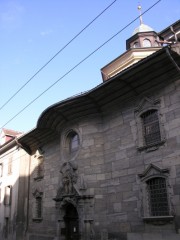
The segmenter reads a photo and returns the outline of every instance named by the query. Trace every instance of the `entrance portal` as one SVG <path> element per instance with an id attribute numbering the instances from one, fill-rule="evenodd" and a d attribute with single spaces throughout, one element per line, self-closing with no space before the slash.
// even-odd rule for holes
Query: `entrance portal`
<path id="1" fill-rule="evenodd" d="M 65 223 L 66 227 L 66 231 L 65 236 L 66 234 L 66 240 L 79 240 L 79 223 L 78 214 L 76 209 L 72 204 L 68 204 L 66 207 L 66 210 L 64 218 Z"/>

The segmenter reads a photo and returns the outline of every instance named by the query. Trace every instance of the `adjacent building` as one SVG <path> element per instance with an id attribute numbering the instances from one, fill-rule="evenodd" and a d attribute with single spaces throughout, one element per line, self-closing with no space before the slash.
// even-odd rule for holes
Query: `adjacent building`
<path id="1" fill-rule="evenodd" d="M 30 174 L 29 170 L 30 162 L 30 156 L 27 152 L 23 150 L 21 145 L 18 141 L 18 139 L 23 133 L 7 129 L 2 129 L 0 136 L 0 193 L 0 240 L 12 240 L 16 239 L 20 240 L 24 239 L 27 230 L 28 218 L 28 196 L 29 182 L 28 184 Z"/>

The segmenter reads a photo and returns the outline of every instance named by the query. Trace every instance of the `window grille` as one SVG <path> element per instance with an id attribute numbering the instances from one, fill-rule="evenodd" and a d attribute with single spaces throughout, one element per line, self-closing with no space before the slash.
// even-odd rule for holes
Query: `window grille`
<path id="1" fill-rule="evenodd" d="M 159 123 L 158 114 L 157 110 L 151 110 L 141 115 L 143 126 L 144 136 L 144 140 L 146 145 L 150 145 L 155 144 L 161 141 L 160 130 Z"/>
<path id="2" fill-rule="evenodd" d="M 168 216 L 169 214 L 169 207 L 167 193 L 166 181 L 165 178 L 164 178 L 156 177 L 158 178 L 153 178 L 147 181 L 148 197 L 149 207 L 149 211 L 151 216 Z"/>
<path id="3" fill-rule="evenodd" d="M 40 218 L 38 219 L 42 218 L 42 198 L 40 197 L 36 197 L 36 218 Z"/>

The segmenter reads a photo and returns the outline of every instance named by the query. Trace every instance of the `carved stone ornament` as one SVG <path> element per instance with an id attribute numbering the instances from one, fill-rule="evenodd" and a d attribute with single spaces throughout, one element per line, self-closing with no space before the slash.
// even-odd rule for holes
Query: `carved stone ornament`
<path id="1" fill-rule="evenodd" d="M 65 195 L 69 194 L 73 194 L 74 192 L 74 184 L 76 184 L 78 176 L 76 170 L 77 172 L 77 167 L 76 165 L 69 162 L 67 162 L 63 164 L 60 171 L 62 175 L 62 193 L 67 194 Z"/>
<path id="2" fill-rule="evenodd" d="M 37 189 L 32 193 L 35 198 L 40 197 L 42 197 L 43 193 L 44 192 L 42 192 Z"/>
<path id="3" fill-rule="evenodd" d="M 158 105 L 160 104 L 160 99 L 152 99 L 149 97 L 144 97 L 140 102 L 138 106 L 135 108 L 135 112 L 136 114 L 140 114 L 144 111 L 147 111 L 149 109 L 154 108 Z"/>
<path id="4" fill-rule="evenodd" d="M 158 167 L 153 164 L 150 164 L 145 170 L 143 173 L 137 175 L 141 178 L 142 182 L 143 181 L 149 178 L 150 177 L 158 175 L 159 176 L 167 176 L 168 172 L 169 174 L 169 169 L 166 168 L 162 169 Z"/>
<path id="5" fill-rule="evenodd" d="M 87 188 L 87 185 L 84 179 L 84 177 L 83 175 L 79 175 L 78 177 L 77 168 L 78 170 L 77 164 L 70 162 L 64 162 L 60 170 L 61 176 L 61 184 L 57 192 L 57 194 L 55 198 L 53 199 L 57 202 L 62 201 L 61 205 L 65 204 L 65 202 L 69 201 L 73 201 L 74 203 L 78 200 L 77 199 L 85 197 L 85 195 L 84 194 Z"/>

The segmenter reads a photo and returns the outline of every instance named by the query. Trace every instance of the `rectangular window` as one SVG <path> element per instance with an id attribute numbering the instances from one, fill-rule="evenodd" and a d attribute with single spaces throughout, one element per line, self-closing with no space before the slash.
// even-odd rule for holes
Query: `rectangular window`
<path id="1" fill-rule="evenodd" d="M 10 205 L 11 204 L 11 200 L 12 188 L 11 186 L 6 186 L 5 189 L 4 204 L 5 205 Z"/>
<path id="2" fill-rule="evenodd" d="M 3 165 L 4 164 L 0 163 L 0 177 L 4 176 L 3 175 Z"/>
<path id="3" fill-rule="evenodd" d="M 147 181 L 148 196 L 149 204 L 150 215 L 153 216 L 168 216 L 169 214 L 169 208 L 167 192 L 166 182 L 165 178 L 155 177 L 157 178 L 153 178 Z"/>
<path id="4" fill-rule="evenodd" d="M 4 231 L 5 239 L 9 238 L 8 237 L 9 229 L 9 218 L 6 217 L 5 220 L 5 226 Z"/>
<path id="5" fill-rule="evenodd" d="M 41 219 L 42 217 L 42 198 L 40 197 L 36 197 L 36 217 L 37 219 Z"/>
<path id="6" fill-rule="evenodd" d="M 8 175 L 12 174 L 12 158 L 9 158 L 8 163 Z"/>
<path id="7" fill-rule="evenodd" d="M 144 140 L 146 145 L 150 145 L 158 143 L 161 141 L 160 130 L 159 123 L 158 114 L 157 110 L 150 110 L 141 115 L 142 120 L 143 124 Z"/>

